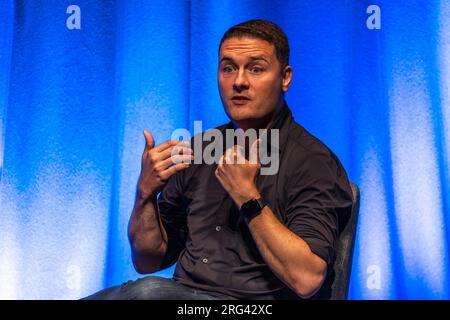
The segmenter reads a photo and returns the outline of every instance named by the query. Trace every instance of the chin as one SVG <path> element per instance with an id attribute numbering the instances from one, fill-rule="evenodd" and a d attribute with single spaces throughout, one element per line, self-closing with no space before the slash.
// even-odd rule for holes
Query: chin
<path id="1" fill-rule="evenodd" d="M 229 117 L 231 119 L 235 121 L 251 120 L 252 119 L 258 118 L 258 114 L 249 106 L 227 106 L 226 110 Z"/>
<path id="2" fill-rule="evenodd" d="M 258 118 L 257 115 L 254 114 L 250 112 L 231 112 L 229 113 L 228 114 L 229 118 L 234 121 L 250 121 Z"/>

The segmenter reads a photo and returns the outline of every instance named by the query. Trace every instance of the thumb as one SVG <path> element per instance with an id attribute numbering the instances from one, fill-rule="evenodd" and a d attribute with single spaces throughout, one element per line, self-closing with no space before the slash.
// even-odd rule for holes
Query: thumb
<path id="1" fill-rule="evenodd" d="M 260 139 L 256 139 L 253 143 L 250 148 L 249 159 L 249 160 L 251 164 L 255 164 L 259 163 L 259 148 L 261 140 Z"/>
<path id="2" fill-rule="evenodd" d="M 146 149 L 152 149 L 154 146 L 155 142 L 153 137 L 151 133 L 146 129 L 144 131 L 144 135 L 146 142 Z"/>

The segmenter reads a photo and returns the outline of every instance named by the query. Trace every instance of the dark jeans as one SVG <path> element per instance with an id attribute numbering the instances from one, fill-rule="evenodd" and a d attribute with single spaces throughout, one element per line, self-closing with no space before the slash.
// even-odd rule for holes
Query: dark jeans
<path id="1" fill-rule="evenodd" d="M 183 285 L 171 279 L 153 276 L 149 276 L 135 281 L 129 281 L 121 285 L 107 288 L 87 297 L 81 300 L 213 300 L 224 299 L 224 297 L 219 298 L 211 295 Z"/>

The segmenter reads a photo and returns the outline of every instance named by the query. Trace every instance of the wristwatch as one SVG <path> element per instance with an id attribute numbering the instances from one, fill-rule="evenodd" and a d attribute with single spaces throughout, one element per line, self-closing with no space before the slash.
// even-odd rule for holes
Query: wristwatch
<path id="1" fill-rule="evenodd" d="M 258 198 L 260 199 L 252 199 L 244 203 L 239 210 L 241 214 L 242 215 L 249 220 L 260 213 L 264 207 L 268 204 L 263 198 Z"/>

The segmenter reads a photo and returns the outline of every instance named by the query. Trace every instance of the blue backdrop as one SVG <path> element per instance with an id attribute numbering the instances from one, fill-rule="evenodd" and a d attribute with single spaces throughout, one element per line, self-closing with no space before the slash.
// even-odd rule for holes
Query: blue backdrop
<path id="1" fill-rule="evenodd" d="M 204 129 L 227 122 L 218 94 L 216 76 L 218 43 L 224 31 L 233 24 L 252 18 L 270 19 L 282 27 L 290 38 L 294 76 L 287 99 L 297 120 L 332 148 L 341 159 L 351 179 L 360 186 L 362 198 L 350 294 L 353 299 L 449 299 L 450 153 L 450 1 L 411 0 L 406 2 L 381 0 L 277 1 L 174 1 L 2 0 L 0 8 L 0 299 L 74 299 L 139 276 L 132 267 L 126 229 L 133 202 L 144 142 L 142 132 L 145 127 L 153 133 L 158 143 L 168 139 L 175 128 L 193 128 L 193 120 L 202 120 Z M 378 21 L 368 7 L 377 4 L 381 10 Z M 369 29 L 368 24 L 380 23 L 381 29 Z M 172 268 L 160 273 L 170 277 Z"/>

